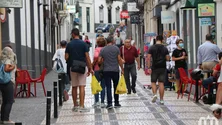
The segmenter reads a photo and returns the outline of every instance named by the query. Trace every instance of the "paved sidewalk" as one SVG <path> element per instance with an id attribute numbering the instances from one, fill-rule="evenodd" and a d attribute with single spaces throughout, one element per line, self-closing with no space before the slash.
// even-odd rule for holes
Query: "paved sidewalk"
<path id="1" fill-rule="evenodd" d="M 70 94 L 70 100 L 64 103 L 59 113 L 59 119 L 53 119 L 55 125 L 198 125 L 199 117 L 207 117 L 208 115 L 212 116 L 211 112 L 209 109 L 209 105 L 205 105 L 201 103 L 197 104 L 192 101 L 188 102 L 186 96 L 182 99 L 177 99 L 177 94 L 173 91 L 165 91 L 165 105 L 160 105 L 158 99 L 156 103 L 151 103 L 152 95 L 152 91 L 148 89 L 143 89 L 143 84 L 150 84 L 150 77 L 145 75 L 141 70 L 138 74 L 138 80 L 136 90 L 137 88 L 137 94 L 133 95 L 120 95 L 120 104 L 123 106 L 120 108 L 109 109 L 111 110 L 96 108 L 91 108 L 94 101 L 93 95 L 91 93 L 90 82 L 90 78 L 87 79 L 88 83 L 86 89 L 86 99 L 85 101 L 86 107 L 90 108 L 90 112 L 85 113 L 75 112 L 71 110 L 73 106 Z M 41 123 L 45 125 L 45 120 Z M 222 124 L 221 120 L 219 124 Z"/>

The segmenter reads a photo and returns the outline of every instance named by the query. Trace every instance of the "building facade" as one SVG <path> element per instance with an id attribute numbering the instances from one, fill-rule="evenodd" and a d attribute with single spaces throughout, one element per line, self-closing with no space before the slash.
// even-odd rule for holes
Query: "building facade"
<path id="1" fill-rule="evenodd" d="M 104 23 L 110 23 L 115 25 L 115 26 L 119 25 L 120 21 L 121 21 L 120 17 L 120 13 L 122 9 L 122 3 L 124 2 L 120 1 L 104 0 L 94 0 L 94 5 L 95 21 L 95 29 L 99 24 Z"/>
<path id="2" fill-rule="evenodd" d="M 33 78 L 40 75 L 43 68 L 48 68 L 46 69 L 51 70 L 52 64 L 52 56 L 55 46 L 51 39 L 51 19 L 50 21 L 51 13 L 51 1 L 31 0 L 24 0 L 23 3 L 22 8 L 7 8 L 7 18 L 5 22 L 1 23 L 2 47 L 3 49 L 8 43 L 12 46 L 15 53 L 16 53 L 18 62 L 17 67 L 21 69 L 25 69 L 29 70 Z"/>

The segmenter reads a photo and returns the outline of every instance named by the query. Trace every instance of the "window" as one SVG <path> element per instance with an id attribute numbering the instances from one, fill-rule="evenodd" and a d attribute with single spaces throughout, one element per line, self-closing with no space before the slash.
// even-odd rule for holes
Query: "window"
<path id="1" fill-rule="evenodd" d="M 99 5 L 99 22 L 102 23 L 103 23 L 104 19 L 104 9 L 102 8 L 104 8 L 102 4 L 100 7 Z"/>
<path id="2" fill-rule="evenodd" d="M 87 6 L 86 11 L 87 25 L 87 32 L 90 32 L 90 8 L 88 7 Z"/>

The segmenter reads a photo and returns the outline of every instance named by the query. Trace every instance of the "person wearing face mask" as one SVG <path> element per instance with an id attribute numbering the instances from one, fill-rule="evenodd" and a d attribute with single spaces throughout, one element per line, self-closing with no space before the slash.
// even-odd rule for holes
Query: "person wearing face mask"
<path id="1" fill-rule="evenodd" d="M 184 43 L 182 39 L 178 39 L 176 42 L 177 47 L 173 52 L 172 56 L 172 60 L 175 61 L 175 70 L 176 82 L 176 86 L 178 91 L 177 92 L 179 91 L 180 75 L 178 69 L 179 68 L 184 68 L 187 73 L 187 55 L 188 57 L 186 50 L 184 48 Z M 186 85 L 184 89 L 186 90 L 186 89 Z M 185 92 L 186 93 L 188 91 L 185 91 Z"/>

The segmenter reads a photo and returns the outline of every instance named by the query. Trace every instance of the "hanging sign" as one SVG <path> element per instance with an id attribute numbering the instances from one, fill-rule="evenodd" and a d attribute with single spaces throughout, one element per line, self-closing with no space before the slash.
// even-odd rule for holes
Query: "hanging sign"
<path id="1" fill-rule="evenodd" d="M 215 16 L 215 3 L 199 3 L 198 6 L 198 17 L 211 17 Z"/>
<path id="2" fill-rule="evenodd" d="M 176 20 L 176 16 L 175 12 L 171 11 L 161 11 L 161 23 L 164 24 L 170 24 L 175 22 Z"/>
<path id="3" fill-rule="evenodd" d="M 21 0 L 0 0 L 0 9 L 1 7 L 4 8 L 22 8 L 23 4 L 22 2 L 24 1 Z"/>
<path id="4" fill-rule="evenodd" d="M 120 16 L 121 19 L 125 19 L 129 18 L 129 14 L 128 11 L 124 10 L 125 11 L 121 11 Z"/>

